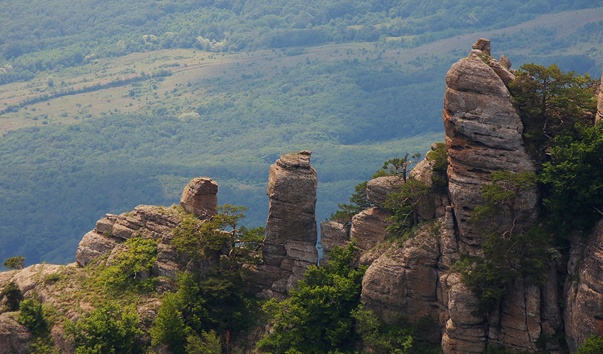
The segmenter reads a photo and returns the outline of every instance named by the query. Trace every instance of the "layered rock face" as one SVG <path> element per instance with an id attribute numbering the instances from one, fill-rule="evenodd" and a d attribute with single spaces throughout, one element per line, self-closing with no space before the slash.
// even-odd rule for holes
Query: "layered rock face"
<path id="1" fill-rule="evenodd" d="M 298 153 L 287 154 L 280 157 L 270 168 L 267 192 L 269 199 L 269 213 L 266 228 L 266 235 L 263 251 L 264 266 L 261 271 L 262 276 L 258 277 L 264 286 L 268 286 L 268 293 L 264 296 L 284 296 L 299 280 L 308 266 L 312 264 L 317 264 L 318 256 L 316 248 L 317 238 L 317 230 L 315 213 L 317 182 L 317 175 L 315 170 L 310 164 L 311 153 L 307 151 L 302 151 Z"/>
<path id="2" fill-rule="evenodd" d="M 488 47 L 487 51 L 473 49 L 467 58 L 461 59 L 451 67 L 446 78 L 446 88 L 443 115 L 449 163 L 448 174 L 450 199 L 457 221 L 461 247 L 469 255 L 477 252 L 482 241 L 479 232 L 469 220 L 474 208 L 482 202 L 479 193 L 482 186 L 488 182 L 489 174 L 497 170 L 509 170 L 514 172 L 535 171 L 534 165 L 523 147 L 522 137 L 523 125 L 511 101 L 511 96 L 503 80 L 492 67 L 507 70 L 489 56 L 489 45 L 480 40 L 474 47 Z M 518 216 L 520 223 L 529 224 L 535 219 L 534 211 L 537 200 L 535 190 L 531 193 L 527 193 L 519 203 Z M 511 220 L 497 220 L 502 225 L 509 224 Z"/>
<path id="3" fill-rule="evenodd" d="M 603 336 L 603 283 L 600 278 L 603 273 L 603 220 L 596 225 L 593 234 L 587 242 L 582 241 L 579 236 L 574 237 L 570 259 L 568 263 L 568 278 L 565 284 L 565 311 L 564 316 L 567 339 L 570 350 L 575 350 L 584 340 L 593 335 Z"/>

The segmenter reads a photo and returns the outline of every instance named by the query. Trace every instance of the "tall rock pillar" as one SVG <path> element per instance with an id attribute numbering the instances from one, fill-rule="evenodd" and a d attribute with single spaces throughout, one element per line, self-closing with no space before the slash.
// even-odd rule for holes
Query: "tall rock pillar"
<path id="1" fill-rule="evenodd" d="M 271 166 L 270 170 L 267 193 L 269 198 L 269 213 L 266 228 L 266 237 L 263 250 L 263 257 L 266 268 L 267 284 L 275 296 L 286 294 L 301 277 L 308 266 L 317 263 L 317 230 L 315 213 L 317 182 L 317 175 L 315 170 L 310 164 L 310 151 L 301 152 L 283 155 Z"/>

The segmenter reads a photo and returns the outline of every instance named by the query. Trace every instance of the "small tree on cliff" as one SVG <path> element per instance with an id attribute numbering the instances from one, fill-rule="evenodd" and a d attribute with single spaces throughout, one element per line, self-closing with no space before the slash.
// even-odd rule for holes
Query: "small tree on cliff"
<path id="1" fill-rule="evenodd" d="M 578 123 L 592 125 L 596 111 L 596 101 L 594 93 L 598 85 L 597 81 L 591 79 L 589 75 L 579 76 L 574 72 L 564 73 L 555 65 L 545 67 L 534 64 L 525 64 L 516 73 L 516 79 L 510 83 L 510 90 L 519 112 L 524 126 L 524 135 L 530 153 L 539 161 L 544 161 L 549 148 L 553 145 L 553 139 L 560 135 L 573 135 L 574 128 Z"/>

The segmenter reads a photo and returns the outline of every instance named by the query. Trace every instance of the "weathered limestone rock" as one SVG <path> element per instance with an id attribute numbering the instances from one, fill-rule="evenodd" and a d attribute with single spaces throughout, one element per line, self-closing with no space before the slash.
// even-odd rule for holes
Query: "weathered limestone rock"
<path id="1" fill-rule="evenodd" d="M 535 351 L 538 349 L 536 343 L 541 333 L 541 303 L 540 290 L 538 286 L 525 284 L 522 280 L 517 280 L 507 292 L 502 305 L 502 311 L 499 313 L 492 313 L 489 319 L 489 342 L 500 345 L 504 345 L 504 347 L 521 351 Z"/>
<path id="2" fill-rule="evenodd" d="M 439 228 L 431 224 L 423 224 L 410 239 L 406 240 L 402 245 L 394 244 L 369 266 L 363 279 L 362 286 L 362 300 L 367 308 L 372 310 L 384 321 L 391 324 L 403 317 L 407 319 L 410 323 L 414 323 L 425 317 L 431 317 L 437 324 L 440 314 L 440 305 L 438 301 L 438 275 L 437 266 L 440 253 L 438 239 Z M 440 334 L 436 325 L 434 329 L 433 337 L 437 340 Z"/>
<path id="3" fill-rule="evenodd" d="M 452 66 L 446 77 L 447 84 L 443 114 L 449 163 L 448 172 L 450 202 L 454 210 L 462 249 L 469 254 L 474 254 L 481 243 L 481 235 L 469 221 L 471 214 L 476 206 L 482 202 L 479 193 L 482 185 L 488 182 L 489 175 L 492 171 L 504 169 L 515 172 L 534 171 L 534 166 L 523 146 L 522 135 L 523 125 L 511 101 L 510 94 L 503 81 L 496 73 L 482 58 L 484 53 L 475 48 L 467 58 L 462 59 Z M 519 201 L 518 220 L 521 225 L 529 224 L 535 217 L 536 194 L 535 190 L 528 193 Z M 511 220 L 497 220 L 502 226 L 509 224 Z"/>
<path id="4" fill-rule="evenodd" d="M 333 221 L 325 221 L 320 223 L 321 235 L 321 245 L 323 249 L 323 256 L 320 262 L 321 266 L 328 262 L 328 256 L 331 251 L 336 247 L 345 247 L 349 241 L 349 236 L 347 226 L 339 222 Z"/>
<path id="5" fill-rule="evenodd" d="M 317 232 L 315 212 L 317 181 L 316 171 L 310 164 L 310 151 L 302 151 L 297 153 L 283 155 L 271 166 L 268 184 L 269 209 L 263 253 L 265 266 L 262 271 L 264 279 L 270 283 L 270 291 L 283 295 L 294 286 L 301 277 L 306 267 L 317 263 L 317 252 L 316 248 Z"/>
<path id="6" fill-rule="evenodd" d="M 584 245 L 579 236 L 575 237 L 572 243 L 572 254 L 568 266 L 568 279 L 565 284 L 565 311 L 564 315 L 565 323 L 566 339 L 570 350 L 573 351 L 583 343 L 585 339 L 593 335 L 603 336 L 603 283 L 600 278 L 603 273 L 603 219 L 597 223 L 589 240 Z M 580 262 L 581 253 L 583 258 Z"/>
<path id="7" fill-rule="evenodd" d="M 445 322 L 445 328 L 442 340 L 442 348 L 444 353 L 483 353 L 485 349 L 486 339 L 485 319 L 481 316 L 476 314 L 476 310 L 478 307 L 478 300 L 462 281 L 459 273 L 452 273 L 444 275 L 441 280 L 443 288 L 443 299 L 448 308 L 447 315 L 448 319 Z"/>
<path id="8" fill-rule="evenodd" d="M 0 354 L 25 354 L 30 353 L 30 347 L 33 341 L 33 337 L 26 327 L 18 323 L 16 319 L 17 318 L 16 313 L 2 313 L 0 316 Z"/>
<path id="9" fill-rule="evenodd" d="M 215 215 L 217 211 L 217 200 L 218 184 L 210 178 L 195 178 L 184 188 L 181 199 L 180 204 L 187 212 L 195 215 L 201 219 L 208 219 Z"/>
<path id="10" fill-rule="evenodd" d="M 489 56 L 491 55 L 491 44 L 489 40 L 482 38 L 480 38 L 474 45 L 473 43 L 472 49 L 478 50 Z"/>
<path id="11" fill-rule="evenodd" d="M 404 183 L 403 179 L 398 176 L 382 176 L 370 180 L 367 184 L 366 191 L 368 200 L 377 206 L 383 208 L 388 195 L 395 192 L 399 192 L 400 188 Z"/>
<path id="12" fill-rule="evenodd" d="M 158 275 L 175 275 L 176 270 L 171 248 L 161 246 L 161 244 L 169 244 L 172 237 L 172 231 L 181 221 L 181 217 L 177 216 L 177 212 L 168 212 L 166 208 L 154 206 L 139 205 L 132 211 L 118 215 L 108 214 L 97 222 L 95 229 L 87 233 L 80 242 L 76 254 L 76 262 L 81 266 L 85 266 L 101 255 L 111 252 L 117 245 L 134 236 L 149 238 L 160 241 L 158 260 L 155 269 Z"/>
<path id="13" fill-rule="evenodd" d="M 352 225 L 350 234 L 350 238 L 356 238 L 358 247 L 362 250 L 368 250 L 386 238 L 386 230 L 387 224 L 386 219 L 391 215 L 377 207 L 372 207 L 361 212 L 352 218 Z"/>

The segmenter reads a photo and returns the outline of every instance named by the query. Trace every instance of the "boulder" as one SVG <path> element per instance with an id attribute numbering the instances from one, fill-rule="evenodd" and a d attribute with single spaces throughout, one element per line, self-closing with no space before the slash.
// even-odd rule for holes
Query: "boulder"
<path id="1" fill-rule="evenodd" d="M 440 316 L 440 304 L 438 300 L 438 289 L 439 277 L 437 267 L 440 254 L 437 228 L 429 224 L 423 224 L 409 239 L 402 243 L 394 243 L 376 260 L 368 267 L 362 282 L 362 300 L 366 308 L 371 310 L 386 323 L 391 324 L 403 318 L 413 324 L 429 316 L 436 324 Z M 438 326 L 433 326 L 432 339 L 438 340 L 440 335 Z"/>
<path id="2" fill-rule="evenodd" d="M 0 313 L 0 354 L 25 354 L 30 353 L 30 347 L 33 341 L 33 337 L 26 327 L 18 323 L 16 319 L 16 313 Z"/>
<path id="3" fill-rule="evenodd" d="M 403 179 L 398 176 L 382 176 L 370 180 L 367 184 L 366 191 L 368 200 L 380 208 L 384 208 L 385 203 L 388 195 L 395 192 L 399 192 L 401 187 L 404 183 Z"/>
<path id="4" fill-rule="evenodd" d="M 387 225 L 386 219 L 391 215 L 378 207 L 372 207 L 361 212 L 352 218 L 352 224 L 350 234 L 350 238 L 357 240 L 358 247 L 362 250 L 368 250 L 370 249 L 385 239 L 387 233 L 386 229 Z"/>
<path id="5" fill-rule="evenodd" d="M 218 184 L 210 178 L 200 178 L 193 178 L 184 189 L 181 198 L 180 204 L 187 212 L 195 215 L 201 219 L 208 219 L 215 215 L 217 211 L 217 200 Z"/>

